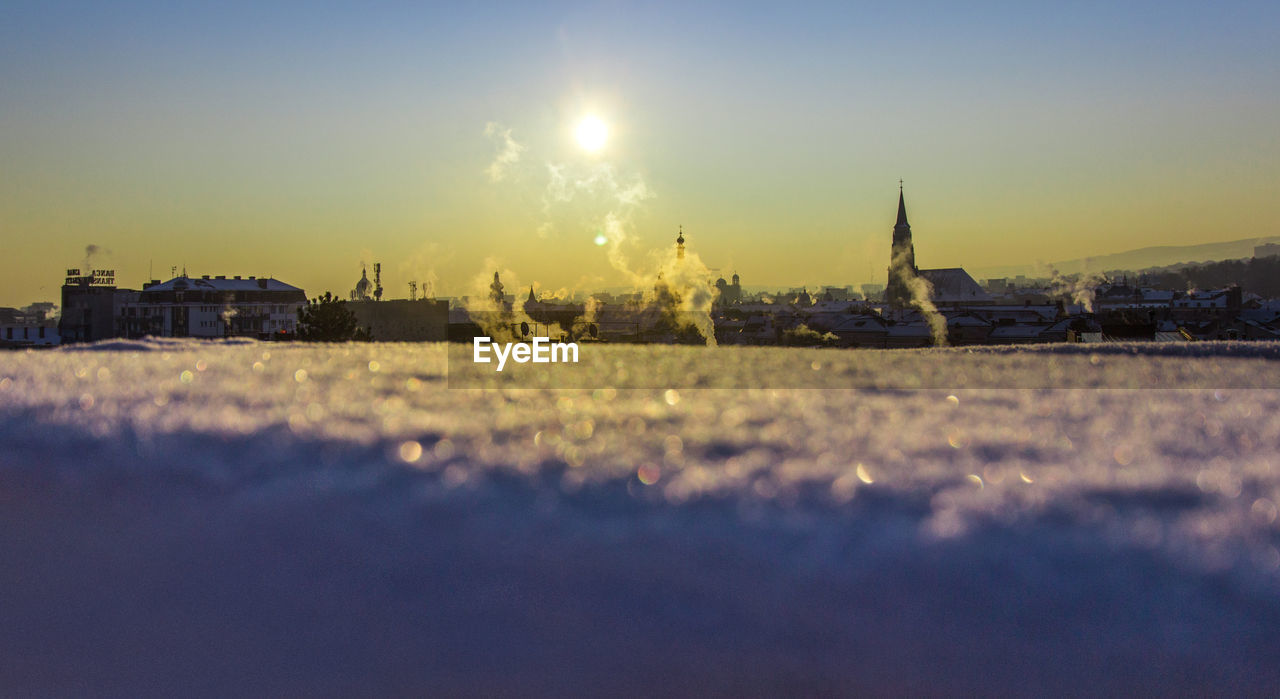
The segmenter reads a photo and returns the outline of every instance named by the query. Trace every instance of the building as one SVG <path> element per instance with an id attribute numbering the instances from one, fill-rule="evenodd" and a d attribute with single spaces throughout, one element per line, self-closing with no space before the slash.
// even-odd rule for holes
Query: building
<path id="1" fill-rule="evenodd" d="M 45 321 L 38 324 L 26 324 L 0 323 L 0 348 L 18 348 L 55 346 L 61 343 L 57 325 L 51 321 Z"/>
<path id="2" fill-rule="evenodd" d="M 893 308 L 903 308 L 910 305 L 911 294 L 909 283 L 918 273 L 915 265 L 914 248 L 911 229 L 907 218 L 904 195 L 900 181 L 900 194 L 897 218 L 893 231 L 891 250 L 891 255 L 885 299 Z"/>
<path id="3" fill-rule="evenodd" d="M 448 336 L 449 315 L 448 300 L 406 300 L 400 299 L 381 301 L 366 300 L 347 302 L 346 306 L 356 317 L 358 327 L 368 329 L 374 342 L 444 342 Z"/>
<path id="4" fill-rule="evenodd" d="M 836 301 L 845 302 L 859 300 L 852 286 L 823 286 L 823 287 L 818 297 L 824 301 Z"/>
<path id="5" fill-rule="evenodd" d="M 47 315 L 54 305 L 46 303 L 37 303 L 20 310 L 15 308 L 0 308 L 0 348 L 22 348 L 55 346 L 61 343 L 56 321 Z"/>
<path id="6" fill-rule="evenodd" d="M 1170 315 L 1173 319 L 1186 321 L 1211 318 L 1222 320 L 1238 317 L 1242 309 L 1242 290 L 1238 287 L 1227 287 L 1229 288 L 1209 291 L 1192 291 L 1183 296 L 1173 299 L 1170 305 Z"/>
<path id="7" fill-rule="evenodd" d="M 139 291 L 116 288 L 114 270 L 87 270 L 82 274 L 81 269 L 69 269 L 62 290 L 62 314 L 58 324 L 58 333 L 62 343 L 91 342 L 120 336 L 122 329 L 119 321 L 124 305 L 136 301 Z"/>
<path id="8" fill-rule="evenodd" d="M 925 279 L 930 285 L 930 300 L 936 305 L 956 306 L 992 303 L 991 297 L 962 267 L 921 270 L 916 267 L 912 232 L 907 217 L 904 196 L 900 181 L 900 194 L 897 218 L 893 231 L 891 256 L 885 300 L 892 308 L 903 309 L 912 305 L 911 282 L 917 278 Z"/>
<path id="9" fill-rule="evenodd" d="M 150 336 L 216 338 L 233 336 L 266 339 L 277 337 L 292 337 L 297 329 L 298 311 L 308 302 L 303 290 L 272 278 L 211 276 L 192 278 L 184 275 L 162 283 L 157 280 L 148 283 L 134 298 L 123 303 L 119 313 L 122 335 L 128 337 Z"/>
<path id="10" fill-rule="evenodd" d="M 975 305 L 992 303 L 992 297 L 962 268 L 943 268 L 937 269 L 917 270 L 918 276 L 929 282 L 931 290 L 931 299 L 935 305 L 942 306 Z"/>
<path id="11" fill-rule="evenodd" d="M 1280 256 L 1280 244 L 1272 243 L 1267 243 L 1259 246 L 1255 246 L 1254 251 L 1254 258 L 1261 258 L 1273 256 Z"/>
<path id="12" fill-rule="evenodd" d="M 741 303 L 742 299 L 742 289 L 740 283 L 740 276 L 735 272 L 732 276 L 732 283 L 727 282 L 723 277 L 718 278 L 715 284 L 718 293 L 716 303 L 723 306 L 728 305 L 735 305 Z"/>
<path id="13" fill-rule="evenodd" d="M 381 282 L 381 263 L 374 263 L 375 277 L 373 283 L 368 279 L 367 270 L 362 267 L 362 275 L 349 295 L 351 301 L 380 301 L 383 294 L 383 288 Z"/>

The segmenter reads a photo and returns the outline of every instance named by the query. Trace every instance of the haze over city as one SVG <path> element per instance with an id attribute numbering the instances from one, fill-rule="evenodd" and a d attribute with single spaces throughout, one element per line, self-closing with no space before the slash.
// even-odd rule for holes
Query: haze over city
<path id="1" fill-rule="evenodd" d="M 312 292 L 349 290 L 362 262 L 382 261 L 390 293 L 404 296 L 408 279 L 433 280 L 437 294 L 465 294 L 475 278 L 501 266 L 549 289 L 615 286 L 628 281 L 608 260 L 613 250 L 643 268 L 651 252 L 669 247 L 679 225 L 703 262 L 725 274 L 738 270 L 748 285 L 884 282 L 898 180 L 905 178 L 921 265 L 983 267 L 1068 259 L 1159 244 L 1195 244 L 1277 234 L 1280 106 L 1274 45 L 1280 10 L 1263 2 L 1031 6 L 1008 3 L 962 9 L 941 3 L 900 8 L 869 4 L 766 5 L 649 3 L 496 4 L 440 9 L 406 3 L 303 5 L 44 2 L 6 4 L 0 14 L 0 227 L 8 263 L 0 284 L 0 305 L 56 300 L 65 269 L 85 262 L 114 269 L 124 286 L 186 267 L 192 274 L 271 274 Z"/>

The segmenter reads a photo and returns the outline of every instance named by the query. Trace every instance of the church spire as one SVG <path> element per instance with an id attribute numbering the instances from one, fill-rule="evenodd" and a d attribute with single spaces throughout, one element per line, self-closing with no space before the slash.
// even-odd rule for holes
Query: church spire
<path id="1" fill-rule="evenodd" d="M 908 306 L 911 296 L 909 281 L 916 276 L 916 270 L 911 227 L 908 222 L 901 179 L 897 220 L 893 229 L 890 265 L 888 271 L 888 281 L 886 289 L 886 300 L 893 308 L 902 308 Z"/>
<path id="2" fill-rule="evenodd" d="M 895 227 L 900 226 L 910 227 L 908 223 L 903 192 L 903 182 L 900 178 L 900 194 L 897 217 Z"/>

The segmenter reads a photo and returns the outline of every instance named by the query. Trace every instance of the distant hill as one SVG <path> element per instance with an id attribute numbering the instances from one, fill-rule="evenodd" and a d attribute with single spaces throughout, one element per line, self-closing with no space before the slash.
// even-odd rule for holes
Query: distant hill
<path id="1" fill-rule="evenodd" d="M 1184 263 L 1218 261 L 1253 257 L 1254 247 L 1269 243 L 1280 243 L 1280 236 L 1267 236 L 1226 242 L 1184 246 L 1154 246 L 1123 252 L 1056 262 L 1049 264 L 1014 265 L 993 267 L 978 267 L 973 270 L 979 279 L 1017 276 L 1021 274 L 1029 276 L 1049 276 L 1049 266 L 1063 274 L 1072 274 L 1088 271 L 1137 270 L 1155 267 L 1175 266 Z"/>

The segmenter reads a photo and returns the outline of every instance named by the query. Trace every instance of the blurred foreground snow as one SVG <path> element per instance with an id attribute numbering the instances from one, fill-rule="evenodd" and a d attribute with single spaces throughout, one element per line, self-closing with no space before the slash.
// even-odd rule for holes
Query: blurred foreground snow
<path id="1" fill-rule="evenodd" d="M 1273 389 L 1118 390 L 448 390 L 443 346 L 383 344 L 323 346 L 153 341 L 0 356 L 0 682 L 6 694 L 552 694 L 1032 693 L 1046 686 L 1065 691 L 1274 694 L 1280 687 L 1280 391 Z M 817 350 L 620 347 L 598 349 L 635 368 L 715 355 L 724 365 L 762 373 L 856 354 Z M 1247 363 L 1203 345 L 1178 361 L 1229 386 L 1248 386 L 1280 361 L 1268 344 Z M 926 351 L 855 353 L 896 373 L 937 358 Z M 1049 354 L 998 352 L 1012 371 Z M 1170 352 L 1154 347 L 1126 354 L 1138 366 Z"/>

